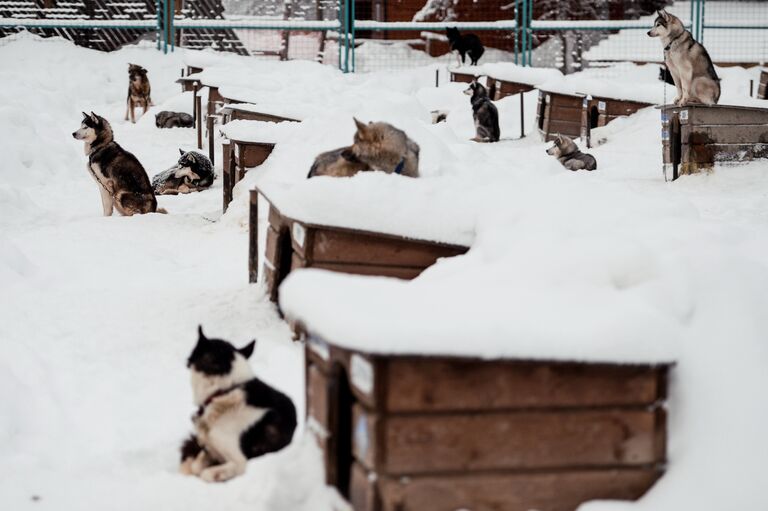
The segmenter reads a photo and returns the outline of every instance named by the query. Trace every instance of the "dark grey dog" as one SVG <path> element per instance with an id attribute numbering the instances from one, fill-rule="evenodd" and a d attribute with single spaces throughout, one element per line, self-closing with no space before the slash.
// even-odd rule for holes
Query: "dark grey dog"
<path id="1" fill-rule="evenodd" d="M 566 169 L 573 171 L 584 169 L 590 171 L 595 170 L 597 166 L 596 160 L 592 155 L 581 152 L 578 148 L 574 141 L 569 138 L 558 135 L 554 142 L 554 146 L 546 150 L 547 154 L 555 156 Z"/>
<path id="2" fill-rule="evenodd" d="M 216 178 L 211 161 L 207 156 L 193 151 L 185 152 L 179 148 L 181 156 L 176 165 L 156 175 L 152 180 L 152 186 L 156 195 L 175 195 L 181 193 L 189 193 L 203 190 L 211 186 Z"/>
<path id="3" fill-rule="evenodd" d="M 319 154 L 316 158 L 307 177 L 308 178 L 319 176 L 350 177 L 361 171 L 367 171 L 372 169 L 367 164 L 359 160 L 352 152 L 350 147 L 343 147 Z"/>
<path id="4" fill-rule="evenodd" d="M 497 108 L 489 98 L 487 89 L 476 80 L 472 81 L 464 93 L 471 96 L 471 101 L 473 112 L 474 123 L 476 128 L 476 136 L 472 139 L 479 142 L 497 142 L 500 137 L 499 121 Z"/>
<path id="5" fill-rule="evenodd" d="M 161 111 L 155 115 L 156 119 L 156 127 L 161 128 L 171 128 L 180 127 L 189 128 L 194 127 L 194 120 L 192 116 L 186 113 L 166 111 Z"/>

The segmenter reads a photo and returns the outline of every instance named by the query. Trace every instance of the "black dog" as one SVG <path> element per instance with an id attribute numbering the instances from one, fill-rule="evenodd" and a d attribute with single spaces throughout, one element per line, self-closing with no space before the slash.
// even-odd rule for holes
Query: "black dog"
<path id="1" fill-rule="evenodd" d="M 670 85 L 675 85 L 671 74 L 667 68 L 665 67 L 667 66 L 662 66 L 659 71 L 659 75 L 658 79 Z"/>
<path id="2" fill-rule="evenodd" d="M 473 140 L 480 142 L 497 142 L 500 137 L 500 133 L 498 112 L 497 108 L 490 99 L 486 88 L 476 80 L 470 83 L 469 88 L 464 91 L 466 95 L 471 95 L 471 102 L 473 110 L 473 116 L 476 129 L 476 135 Z"/>
<path id="3" fill-rule="evenodd" d="M 156 127 L 161 128 L 173 128 L 178 127 L 189 128 L 194 127 L 194 120 L 192 116 L 186 113 L 166 111 L 161 111 L 155 115 L 156 119 Z"/>
<path id="4" fill-rule="evenodd" d="M 483 54 L 485 49 L 478 36 L 474 34 L 461 35 L 459 29 L 455 28 L 447 28 L 446 31 L 450 46 L 450 50 L 457 52 L 460 57 L 461 64 L 465 63 L 467 53 L 471 61 L 470 65 L 476 65 Z"/>

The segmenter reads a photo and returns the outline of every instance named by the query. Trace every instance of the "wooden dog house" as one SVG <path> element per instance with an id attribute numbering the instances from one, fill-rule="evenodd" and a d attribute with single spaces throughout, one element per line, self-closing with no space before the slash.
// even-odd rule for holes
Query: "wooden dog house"
<path id="1" fill-rule="evenodd" d="M 572 138 L 581 137 L 590 148 L 591 144 L 590 135 L 591 129 L 605 126 L 611 121 L 619 117 L 628 116 L 643 108 L 650 107 L 652 103 L 637 100 L 619 99 L 583 93 L 569 93 L 540 90 L 537 109 L 537 128 L 545 141 L 553 140 L 558 134 L 566 135 Z"/>
<path id="2" fill-rule="evenodd" d="M 596 499 L 634 500 L 642 496 L 663 473 L 666 459 L 666 401 L 668 364 L 625 365 L 504 359 L 488 360 L 442 356 L 380 355 L 345 348 L 309 333 L 306 351 L 307 424 L 323 450 L 327 481 L 349 500 L 356 511 L 439 511 L 460 509 L 506 511 L 572 511 L 585 501 Z"/>
<path id="3" fill-rule="evenodd" d="M 273 142 L 257 142 L 234 138 L 229 138 L 222 146 L 222 172 L 223 204 L 222 209 L 225 213 L 233 197 L 234 186 L 243 179 L 248 168 L 256 167 L 264 163 L 271 154 L 275 146 Z"/>
<path id="4" fill-rule="evenodd" d="M 768 158 L 768 108 L 762 108 L 718 105 L 710 106 L 700 105 L 682 106 L 668 105 L 661 107 L 662 129 L 662 153 L 665 171 L 674 181 L 681 175 L 693 174 L 713 167 L 714 163 L 738 163 L 757 159 Z"/>
<path id="5" fill-rule="evenodd" d="M 289 273 L 295 269 L 313 267 L 354 274 L 387 276 L 405 279 L 413 279 L 440 258 L 463 254 L 467 251 L 467 247 L 414 239 L 369 231 L 316 224 L 291 218 L 281 213 L 278 206 L 257 188 L 251 191 L 250 216 L 249 281 L 258 282 L 259 251 L 258 238 L 258 209 L 260 196 L 266 200 L 269 208 L 266 241 L 263 263 L 262 278 L 266 285 L 271 301 L 277 301 L 279 285 Z"/>

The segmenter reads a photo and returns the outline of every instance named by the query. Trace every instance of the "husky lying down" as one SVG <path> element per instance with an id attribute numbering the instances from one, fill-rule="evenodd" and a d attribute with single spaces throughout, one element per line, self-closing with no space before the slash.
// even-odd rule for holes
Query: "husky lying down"
<path id="1" fill-rule="evenodd" d="M 206 189 L 212 185 L 215 179 L 215 175 L 211 161 L 207 156 L 193 151 L 185 152 L 179 148 L 181 156 L 176 165 L 154 176 L 152 180 L 152 185 L 156 195 L 168 195 L 183 194 L 200 191 Z"/>
<path id="2" fill-rule="evenodd" d="M 187 365 L 190 371 L 194 400 L 199 408 L 192 418 L 194 433 L 182 444 L 180 472 L 197 476 L 209 482 L 228 480 L 244 473 L 248 459 L 279 450 L 290 443 L 297 424 L 296 411 L 290 398 L 255 377 L 247 361 L 254 349 L 255 340 L 239 350 L 228 342 L 217 339 L 208 339 L 199 326 L 197 343 L 188 359 Z"/>
<path id="3" fill-rule="evenodd" d="M 560 163 L 567 169 L 573 171 L 584 169 L 590 171 L 595 170 L 597 166 L 596 160 L 592 155 L 581 152 L 573 140 L 568 137 L 558 135 L 554 141 L 554 145 L 546 150 L 547 154 L 551 155 L 557 158 Z"/>

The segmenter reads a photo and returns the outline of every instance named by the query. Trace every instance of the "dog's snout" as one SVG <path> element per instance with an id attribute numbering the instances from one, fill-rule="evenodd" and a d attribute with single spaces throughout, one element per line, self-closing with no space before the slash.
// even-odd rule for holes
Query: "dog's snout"
<path id="1" fill-rule="evenodd" d="M 75 138 L 76 140 L 77 136 L 77 132 L 73 132 L 72 134 L 73 138 Z"/>

